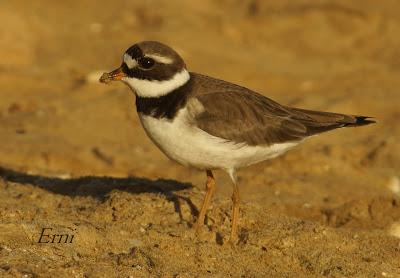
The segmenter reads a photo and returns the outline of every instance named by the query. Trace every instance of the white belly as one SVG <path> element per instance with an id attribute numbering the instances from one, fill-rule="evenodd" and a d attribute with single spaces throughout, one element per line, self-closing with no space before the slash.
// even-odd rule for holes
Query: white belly
<path id="1" fill-rule="evenodd" d="M 299 143 L 288 143 L 276 144 L 269 146 L 250 146 L 244 143 L 235 143 L 213 136 L 194 126 L 189 124 L 187 120 L 187 109 L 181 109 L 173 120 L 159 119 L 148 116 L 139 113 L 139 117 L 146 132 L 155 144 L 171 159 L 176 161 L 181 164 L 195 167 L 201 169 L 236 169 L 278 156 Z"/>

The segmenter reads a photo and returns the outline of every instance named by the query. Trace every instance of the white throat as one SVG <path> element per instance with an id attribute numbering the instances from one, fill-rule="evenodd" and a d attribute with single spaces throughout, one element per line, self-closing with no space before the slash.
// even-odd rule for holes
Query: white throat
<path id="1" fill-rule="evenodd" d="M 183 70 L 175 74 L 171 79 L 167 80 L 160 81 L 156 80 L 143 80 L 129 77 L 125 77 L 121 80 L 128 85 L 131 89 L 135 91 L 138 96 L 143 97 L 159 97 L 165 95 L 174 90 L 180 87 L 186 83 L 190 78 L 189 72 L 185 68 Z"/>

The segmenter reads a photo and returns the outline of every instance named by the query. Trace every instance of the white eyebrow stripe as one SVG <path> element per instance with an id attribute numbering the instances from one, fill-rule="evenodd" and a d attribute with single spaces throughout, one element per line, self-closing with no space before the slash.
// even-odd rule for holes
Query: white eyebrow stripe
<path id="1" fill-rule="evenodd" d="M 170 58 L 162 56 L 155 54 L 149 54 L 145 56 L 151 58 L 160 63 L 165 64 L 172 64 L 173 62 L 174 61 Z"/>
<path id="2" fill-rule="evenodd" d="M 131 69 L 137 66 L 137 61 L 130 56 L 130 55 L 125 53 L 123 57 L 123 60 L 128 67 L 129 68 Z"/>

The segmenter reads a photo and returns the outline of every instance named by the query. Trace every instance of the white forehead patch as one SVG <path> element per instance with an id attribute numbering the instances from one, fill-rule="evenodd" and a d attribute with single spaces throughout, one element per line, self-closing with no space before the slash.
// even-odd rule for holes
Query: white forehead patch
<path id="1" fill-rule="evenodd" d="M 165 95 L 174 90 L 180 87 L 186 83 L 190 78 L 189 72 L 185 68 L 181 71 L 176 73 L 171 79 L 167 80 L 157 81 L 159 80 L 145 80 L 129 77 L 125 77 L 121 80 L 126 83 L 138 96 L 143 97 L 159 97 Z"/>
<path id="2" fill-rule="evenodd" d="M 136 60 L 132 58 L 129 54 L 125 53 L 123 57 L 123 60 L 128 67 L 129 68 L 131 69 L 137 66 L 137 64 Z"/>
<path id="3" fill-rule="evenodd" d="M 145 56 L 153 59 L 156 61 L 156 62 L 164 64 L 171 64 L 173 63 L 173 59 L 172 59 L 168 57 L 162 56 L 155 54 L 148 54 Z"/>

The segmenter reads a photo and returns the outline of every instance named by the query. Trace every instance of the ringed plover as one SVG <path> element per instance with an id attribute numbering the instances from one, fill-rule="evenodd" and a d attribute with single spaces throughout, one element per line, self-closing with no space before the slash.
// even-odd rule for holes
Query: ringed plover
<path id="1" fill-rule="evenodd" d="M 188 71 L 184 61 L 176 51 L 164 44 L 154 41 L 143 41 L 128 48 L 124 54 L 121 66 L 115 70 L 102 75 L 99 82 L 121 81 L 130 87 L 136 96 L 136 107 L 141 122 L 147 134 L 166 156 L 181 164 L 205 170 L 207 177 L 205 197 L 196 222 L 196 232 L 200 231 L 215 186 L 215 182 L 212 170 L 219 169 L 225 170 L 233 181 L 232 214 L 230 241 L 235 242 L 237 238 L 237 227 L 239 212 L 239 189 L 237 184 L 236 171 L 240 168 L 279 156 L 294 147 L 308 137 L 338 128 L 361 126 L 376 122 L 370 117 L 341 114 L 337 113 L 314 111 L 289 107 L 278 103 L 250 89 L 208 76 Z"/>

